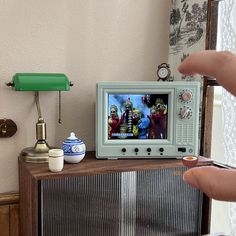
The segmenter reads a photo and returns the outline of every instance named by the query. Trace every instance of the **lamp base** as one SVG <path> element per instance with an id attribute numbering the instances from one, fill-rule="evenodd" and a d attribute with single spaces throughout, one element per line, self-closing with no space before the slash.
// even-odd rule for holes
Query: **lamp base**
<path id="1" fill-rule="evenodd" d="M 34 147 L 31 147 L 25 148 L 21 151 L 20 158 L 26 162 L 35 163 L 47 163 L 48 161 L 48 150 L 53 148 L 49 146 L 46 141 L 37 141 Z"/>

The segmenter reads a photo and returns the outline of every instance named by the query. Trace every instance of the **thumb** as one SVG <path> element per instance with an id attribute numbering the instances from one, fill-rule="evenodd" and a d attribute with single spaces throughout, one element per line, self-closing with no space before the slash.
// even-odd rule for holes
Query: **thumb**
<path id="1" fill-rule="evenodd" d="M 218 200 L 229 201 L 236 201 L 236 171 L 234 170 L 228 169 L 224 169 L 211 166 L 204 166 L 202 167 L 198 167 L 192 168 L 186 171 L 183 176 L 184 181 L 191 185 L 191 186 L 199 189 L 205 193 L 208 197 Z"/>

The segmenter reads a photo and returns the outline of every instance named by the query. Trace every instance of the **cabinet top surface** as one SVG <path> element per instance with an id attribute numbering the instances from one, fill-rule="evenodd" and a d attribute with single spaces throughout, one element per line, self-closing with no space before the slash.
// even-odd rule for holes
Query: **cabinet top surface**
<path id="1" fill-rule="evenodd" d="M 94 152 L 87 152 L 85 157 L 80 163 L 74 164 L 69 164 L 65 163 L 62 171 L 56 173 L 49 171 L 48 163 L 29 163 L 25 162 L 19 158 L 19 163 L 20 171 L 27 171 L 33 178 L 37 179 L 60 178 L 60 177 L 73 176 L 92 175 L 105 173 L 124 172 L 132 171 L 153 169 L 164 168 L 179 167 L 183 166 L 182 160 L 178 159 L 145 159 L 108 159 L 100 160 L 96 159 Z M 208 158 L 199 157 L 198 165 L 212 165 L 212 160 Z"/>

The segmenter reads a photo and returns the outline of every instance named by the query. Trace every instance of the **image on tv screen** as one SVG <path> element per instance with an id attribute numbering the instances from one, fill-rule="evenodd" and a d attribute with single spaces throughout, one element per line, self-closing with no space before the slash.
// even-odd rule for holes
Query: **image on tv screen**
<path id="1" fill-rule="evenodd" d="M 108 139 L 125 139 L 167 139 L 168 109 L 168 94 L 108 94 L 108 104 L 107 109 L 108 115 L 107 119 L 108 123 Z"/>

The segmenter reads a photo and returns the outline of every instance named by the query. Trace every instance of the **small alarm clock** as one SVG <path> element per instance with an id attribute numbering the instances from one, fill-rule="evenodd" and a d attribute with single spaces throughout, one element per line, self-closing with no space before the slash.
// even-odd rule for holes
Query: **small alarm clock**
<path id="1" fill-rule="evenodd" d="M 166 81 L 167 80 L 170 78 L 171 73 L 169 65 L 167 63 L 163 63 L 159 65 L 158 68 L 157 72 L 158 80 Z"/>

